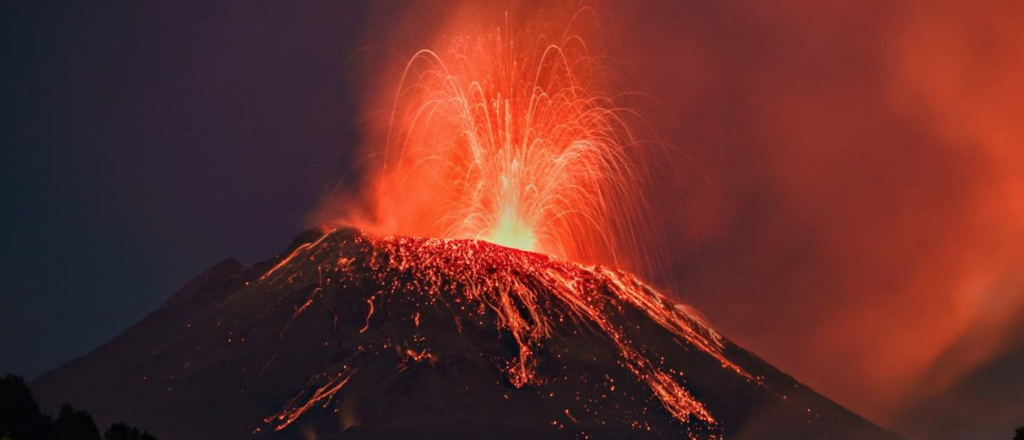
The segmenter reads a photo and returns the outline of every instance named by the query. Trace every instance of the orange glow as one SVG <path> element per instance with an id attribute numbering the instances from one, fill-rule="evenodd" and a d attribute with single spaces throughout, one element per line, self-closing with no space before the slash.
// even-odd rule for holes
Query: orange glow
<path id="1" fill-rule="evenodd" d="M 505 206 L 499 215 L 497 224 L 484 239 L 491 242 L 508 247 L 529 251 L 534 251 L 536 247 L 536 239 L 533 234 L 532 228 L 526 224 L 519 218 L 511 207 Z"/>
<path id="2" fill-rule="evenodd" d="M 540 252 L 576 261 L 618 263 L 637 256 L 637 223 L 645 209 L 645 196 L 641 193 L 643 174 L 636 133 L 643 124 L 634 112 L 616 104 L 618 97 L 604 92 L 608 76 L 581 37 L 568 32 L 577 16 L 565 30 L 547 34 L 538 26 L 525 26 L 523 32 L 512 32 L 509 24 L 483 32 L 462 31 L 456 26 L 447 35 L 457 35 L 439 44 L 446 50 L 420 50 L 405 66 L 396 91 L 379 95 L 395 97 L 378 123 L 382 129 L 369 144 L 371 219 L 345 220 L 377 234 L 484 240 L 512 248 Z"/>

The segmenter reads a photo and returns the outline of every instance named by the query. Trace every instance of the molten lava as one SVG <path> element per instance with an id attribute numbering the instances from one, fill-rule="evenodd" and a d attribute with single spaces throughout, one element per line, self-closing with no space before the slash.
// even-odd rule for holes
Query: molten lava
<path id="1" fill-rule="evenodd" d="M 637 261 L 645 202 L 641 181 L 645 178 L 636 134 L 643 124 L 635 112 L 615 104 L 620 97 L 603 92 L 609 77 L 581 37 L 560 31 L 555 39 L 534 26 L 521 33 L 510 32 L 507 27 L 484 35 L 465 35 L 452 39 L 444 51 L 421 50 L 406 64 L 387 121 L 380 121 L 386 132 L 379 134 L 379 142 L 370 142 L 371 181 L 372 221 L 346 221 L 378 234 L 460 239 L 481 239 L 512 248 L 540 252 L 575 261 L 612 263 L 619 267 Z"/>
<path id="2" fill-rule="evenodd" d="M 636 309 L 689 346 L 716 359 L 721 366 L 750 381 L 758 381 L 722 354 L 722 338 L 685 307 L 678 306 L 628 273 L 599 266 L 588 267 L 549 256 L 496 246 L 482 241 L 396 237 L 379 238 L 344 229 L 327 233 L 315 241 L 299 247 L 259 279 L 269 286 L 309 282 L 296 277 L 316 276 L 319 284 L 292 317 L 297 318 L 328 289 L 370 279 L 373 284 L 362 288 L 377 292 L 367 302 L 365 325 L 357 332 L 362 334 L 372 330 L 380 315 L 414 322 L 417 329 L 422 314 L 434 308 L 459 311 L 482 323 L 492 320 L 498 334 L 508 333 L 515 347 L 514 355 L 497 361 L 497 366 L 513 387 L 541 386 L 554 378 L 538 374 L 538 352 L 542 352 L 557 330 L 569 325 L 573 332 L 593 331 L 608 339 L 618 351 L 618 366 L 643 383 L 673 418 L 686 425 L 695 420 L 712 427 L 717 421 L 705 406 L 686 390 L 681 381 L 683 372 L 663 366 L 665 362 L 636 340 L 634 325 L 622 319 L 626 309 Z M 266 420 L 279 430 L 287 427 L 318 402 L 327 402 L 359 371 L 357 366 L 343 362 L 335 371 L 315 378 L 310 388 L 296 396 L 283 410 Z M 395 347 L 408 355 L 406 362 L 422 362 L 433 358 L 431 340 L 418 334 L 401 338 L 391 335 L 361 344 L 360 353 Z M 414 302 L 411 316 L 394 317 L 395 303 Z M 315 264 L 316 273 L 306 275 L 288 266 Z"/>

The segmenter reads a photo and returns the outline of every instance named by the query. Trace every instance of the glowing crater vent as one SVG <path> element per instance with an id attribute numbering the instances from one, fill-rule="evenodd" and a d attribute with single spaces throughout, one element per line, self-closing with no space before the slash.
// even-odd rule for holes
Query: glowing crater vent
<path id="1" fill-rule="evenodd" d="M 536 240 L 531 227 L 524 223 L 514 212 L 512 208 L 503 209 L 499 218 L 498 224 L 485 239 L 493 243 L 504 246 L 527 251 L 539 251 L 536 246 Z"/>

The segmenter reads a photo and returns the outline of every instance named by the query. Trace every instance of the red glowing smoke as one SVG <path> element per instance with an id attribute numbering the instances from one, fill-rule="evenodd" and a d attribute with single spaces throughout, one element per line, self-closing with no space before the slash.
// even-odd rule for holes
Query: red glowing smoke
<path id="1" fill-rule="evenodd" d="M 595 229 L 582 231 L 582 242 L 602 244 L 592 252 L 556 251 L 557 246 L 540 245 L 546 251 L 581 260 L 612 261 L 597 254 L 604 248 L 660 249 L 671 254 L 674 290 L 707 314 L 724 333 L 853 410 L 911 433 L 926 420 L 903 421 L 901 415 L 944 390 L 1002 351 L 1024 299 L 1024 174 L 1023 131 L 1016 121 L 1024 110 L 1024 44 L 1015 19 L 1024 13 L 1019 3 L 964 5 L 952 1 L 895 3 L 884 1 L 800 2 L 642 2 L 594 4 L 600 23 L 624 89 L 652 96 L 664 107 L 643 115 L 674 148 L 669 175 L 643 194 L 652 201 L 651 232 L 666 221 L 667 240 L 603 243 Z M 517 26 L 554 13 L 545 5 L 512 2 L 483 11 L 473 5 L 435 2 L 398 16 L 386 5 L 375 15 L 394 34 L 370 39 L 409 54 L 426 46 L 463 72 L 449 43 L 464 35 L 482 36 L 462 54 L 489 47 L 508 16 Z M 425 211 L 452 212 L 447 193 L 441 201 L 411 196 L 419 192 L 436 194 L 438 186 L 404 183 L 409 192 L 384 190 L 404 166 L 392 166 L 385 174 L 370 173 L 371 190 L 357 197 L 367 209 L 364 217 L 396 234 L 412 227 L 411 234 L 445 236 L 448 228 L 420 221 Z M 381 74 L 378 68 L 361 78 L 381 80 L 367 97 L 368 150 L 381 152 L 400 74 Z M 615 240 L 626 239 L 621 230 L 637 231 L 637 220 L 613 219 Z M 399 98 L 399 133 L 410 130 L 400 117 L 408 114 Z M 587 92 L 608 94 L 613 90 L 603 83 Z M 367 160 L 377 166 L 388 161 L 372 154 Z M 591 200 L 582 202 L 587 210 L 601 208 Z M 487 118 L 476 126 L 496 126 Z"/>
<path id="2" fill-rule="evenodd" d="M 904 422 L 902 413 L 937 395 L 1003 350 L 1024 304 L 1024 179 L 1018 171 L 1024 163 L 1024 132 L 1015 120 L 1023 113 L 1024 42 L 1013 20 L 1024 12 L 1018 3 L 969 5 L 952 2 L 743 2 L 607 5 L 612 16 L 621 17 L 617 34 L 626 36 L 623 64 L 644 91 L 657 90 L 676 124 L 665 123 L 667 137 L 690 157 L 656 206 L 686 206 L 658 212 L 677 227 L 673 263 L 679 269 L 677 290 L 709 316 L 719 329 L 819 390 L 869 417 L 914 435 L 919 420 Z M 924 414 L 937 420 L 944 414 Z"/>

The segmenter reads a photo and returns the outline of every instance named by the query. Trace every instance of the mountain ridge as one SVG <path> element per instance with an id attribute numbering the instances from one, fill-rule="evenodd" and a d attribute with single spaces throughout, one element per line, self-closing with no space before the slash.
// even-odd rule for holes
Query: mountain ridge
<path id="1" fill-rule="evenodd" d="M 698 438 L 898 438 L 803 386 L 724 337 L 629 274 L 600 266 L 584 266 L 481 242 L 370 236 L 354 229 L 327 227 L 302 232 L 285 252 L 250 267 L 228 258 L 189 282 L 150 315 L 94 351 L 36 379 L 32 385 L 44 406 L 63 400 L 90 409 L 101 422 L 116 419 L 147 427 L 162 438 L 375 438 L 402 435 L 425 437 L 505 436 L 627 438 L 677 435 Z"/>

